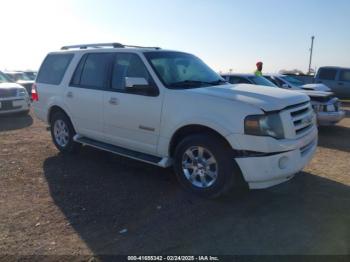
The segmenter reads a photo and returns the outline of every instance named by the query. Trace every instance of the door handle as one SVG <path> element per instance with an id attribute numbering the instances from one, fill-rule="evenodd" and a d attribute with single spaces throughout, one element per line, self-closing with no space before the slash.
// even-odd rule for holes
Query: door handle
<path id="1" fill-rule="evenodd" d="M 66 95 L 68 98 L 72 98 L 73 96 L 73 92 L 69 91 L 69 93 L 68 91 Z"/>
<path id="2" fill-rule="evenodd" d="M 114 97 L 112 97 L 111 99 L 110 97 L 109 103 L 112 105 L 118 105 L 118 99 Z"/>

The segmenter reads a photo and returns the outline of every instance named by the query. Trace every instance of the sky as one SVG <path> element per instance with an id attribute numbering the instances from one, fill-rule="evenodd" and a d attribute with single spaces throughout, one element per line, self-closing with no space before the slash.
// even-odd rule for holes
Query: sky
<path id="1" fill-rule="evenodd" d="M 47 1 L 33 0 L 29 1 L 9 0 L 0 0 L 1 11 L 0 20 L 1 27 L 0 50 L 0 69 L 14 70 L 37 69 L 48 52 L 58 50 L 62 45 L 108 42 L 149 46 L 159 46 L 163 48 L 188 52 L 197 55 L 216 71 L 250 72 L 254 71 L 256 61 L 264 61 L 264 72 L 277 72 L 282 69 L 299 69 L 307 72 L 311 35 L 315 36 L 313 68 L 329 65 L 346 66 L 350 67 L 350 0 L 344 0 L 215 0 L 71 0 Z"/>

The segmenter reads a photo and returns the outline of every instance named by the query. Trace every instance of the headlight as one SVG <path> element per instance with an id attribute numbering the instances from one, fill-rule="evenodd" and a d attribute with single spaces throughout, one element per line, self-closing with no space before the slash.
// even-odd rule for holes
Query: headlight
<path id="1" fill-rule="evenodd" d="M 284 134 L 283 127 L 280 116 L 278 114 L 274 113 L 273 114 L 259 115 L 255 115 L 247 116 L 245 119 L 244 128 L 245 126 L 245 134 L 257 136 L 270 136 L 279 139 L 284 138 Z"/>
<path id="2" fill-rule="evenodd" d="M 23 97 L 29 96 L 28 95 L 28 94 L 26 90 L 24 89 L 18 89 L 18 94 L 17 92 L 18 96 Z"/>

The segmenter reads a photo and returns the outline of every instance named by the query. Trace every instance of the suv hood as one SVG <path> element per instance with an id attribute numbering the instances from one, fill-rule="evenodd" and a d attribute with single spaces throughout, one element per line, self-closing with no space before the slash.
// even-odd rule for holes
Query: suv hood
<path id="1" fill-rule="evenodd" d="M 304 90 L 298 90 L 298 92 L 304 93 L 310 97 L 311 101 L 323 102 L 327 102 L 335 97 L 333 93 L 331 92 L 316 91 Z"/>
<path id="2" fill-rule="evenodd" d="M 208 87 L 189 89 L 190 92 L 198 93 L 200 94 L 214 96 L 226 99 L 234 100 L 250 104 L 259 108 L 265 111 L 269 111 L 280 110 L 288 106 L 305 102 L 309 100 L 308 96 L 300 92 L 291 91 L 278 88 L 274 87 L 270 87 L 257 85 L 245 84 L 237 84 L 233 85 L 221 85 Z"/>
<path id="3" fill-rule="evenodd" d="M 0 83 L 0 89 L 7 89 L 18 88 L 23 89 L 24 87 L 16 83 L 13 83 L 9 82 L 7 83 Z"/>
<path id="4" fill-rule="evenodd" d="M 330 88 L 323 84 L 319 84 L 316 83 L 312 84 L 306 84 L 300 87 L 305 90 L 309 90 L 326 91 L 331 91 Z"/>

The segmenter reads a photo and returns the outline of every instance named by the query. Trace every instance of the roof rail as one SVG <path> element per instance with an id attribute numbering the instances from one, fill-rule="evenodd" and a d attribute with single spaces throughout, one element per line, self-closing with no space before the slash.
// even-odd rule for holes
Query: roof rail
<path id="1" fill-rule="evenodd" d="M 125 46 L 119 43 L 97 43 L 95 44 L 88 44 L 78 45 L 64 46 L 60 49 L 62 50 L 77 49 L 77 48 L 82 49 L 86 49 L 90 47 L 94 48 L 109 47 L 118 48 L 122 48 Z"/>
<path id="2" fill-rule="evenodd" d="M 142 48 L 157 49 L 157 50 L 162 48 L 158 47 L 148 47 L 129 45 L 125 45 L 118 43 L 98 43 L 94 44 L 90 44 L 76 45 L 65 46 L 61 47 L 61 50 L 78 49 L 97 48 L 107 47 L 118 48 L 132 47 L 133 48 Z"/>

